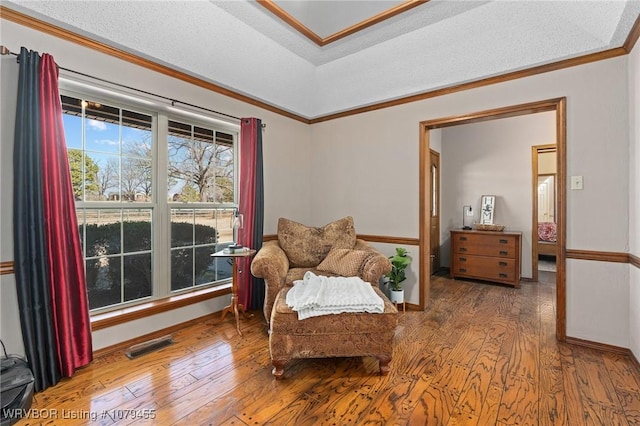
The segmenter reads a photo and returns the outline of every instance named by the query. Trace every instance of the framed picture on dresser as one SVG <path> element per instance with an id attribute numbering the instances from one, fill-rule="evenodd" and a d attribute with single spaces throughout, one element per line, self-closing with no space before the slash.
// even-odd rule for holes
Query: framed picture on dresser
<path id="1" fill-rule="evenodd" d="M 482 224 L 493 224 L 494 219 L 495 201 L 496 197 L 492 195 L 483 195 L 481 199 L 480 222 Z"/>

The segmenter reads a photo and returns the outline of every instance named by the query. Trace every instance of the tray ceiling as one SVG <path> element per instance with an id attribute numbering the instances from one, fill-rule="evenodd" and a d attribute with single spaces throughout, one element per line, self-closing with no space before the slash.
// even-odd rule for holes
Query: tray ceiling
<path id="1" fill-rule="evenodd" d="M 171 67 L 307 118 L 313 118 L 433 90 L 616 48 L 623 45 L 640 13 L 640 0 L 563 1 L 525 0 L 511 1 L 467 0 L 432 0 L 355 31 L 322 47 L 256 1 L 123 1 L 2 1 L 7 7 L 126 51 Z M 407 3 L 399 1 L 277 1 L 287 13 L 323 39 Z M 13 52 L 19 49 L 21 41 L 11 44 L 4 41 L 12 39 L 2 29 L 3 41 Z M 46 51 L 47 44 L 29 47 Z M 298 10 L 305 3 L 306 11 Z M 145 31 L 138 31 L 142 22 Z"/>
<path id="2" fill-rule="evenodd" d="M 348 36 L 356 32 L 369 27 L 425 3 L 430 0 L 405 0 L 401 1 L 377 0 L 344 0 L 340 1 L 332 0 L 315 1 L 285 0 L 257 0 L 259 4 L 280 18 L 287 24 L 317 44 L 322 46 Z"/>

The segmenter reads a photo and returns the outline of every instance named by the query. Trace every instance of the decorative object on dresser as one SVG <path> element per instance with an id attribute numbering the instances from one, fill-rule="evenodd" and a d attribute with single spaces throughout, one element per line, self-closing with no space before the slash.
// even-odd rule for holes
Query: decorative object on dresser
<path id="1" fill-rule="evenodd" d="M 517 288 L 519 287 L 521 263 L 521 232 L 509 232 L 466 230 L 451 230 L 451 278 L 460 277 L 471 278 L 511 285 Z"/>
<path id="2" fill-rule="evenodd" d="M 468 230 L 472 229 L 470 225 L 473 221 L 474 213 L 471 205 L 466 205 L 464 206 L 463 207 L 463 224 L 462 229 L 467 230 Z"/>
<path id="3" fill-rule="evenodd" d="M 474 229 L 481 231 L 502 231 L 505 229 L 505 225 L 491 224 L 487 224 L 475 223 L 474 225 Z"/>
<path id="4" fill-rule="evenodd" d="M 492 195 L 483 195 L 481 199 L 481 203 L 480 224 L 493 224 L 495 208 L 496 197 Z"/>

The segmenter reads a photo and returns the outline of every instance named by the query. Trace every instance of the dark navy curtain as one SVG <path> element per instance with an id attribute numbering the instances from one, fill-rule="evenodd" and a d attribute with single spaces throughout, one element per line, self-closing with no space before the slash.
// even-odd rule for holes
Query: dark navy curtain
<path id="1" fill-rule="evenodd" d="M 14 146 L 14 257 L 17 291 L 22 333 L 29 365 L 34 375 L 36 391 L 40 391 L 57 383 L 61 377 L 70 377 L 76 369 L 92 361 L 91 334 L 86 284 L 62 122 L 62 112 L 58 87 L 58 69 L 52 57 L 46 54 L 41 57 L 35 52 L 22 48 L 18 59 L 20 63 Z"/>
<path id="2" fill-rule="evenodd" d="M 254 118 L 242 118 L 241 125 L 239 151 L 239 164 L 240 193 L 239 212 L 243 214 L 244 220 L 243 228 L 239 236 L 239 241 L 242 246 L 258 249 L 262 246 L 263 238 L 264 207 L 262 132 L 261 120 Z M 240 268 L 242 272 L 239 276 L 239 302 L 249 309 L 262 309 L 265 295 L 264 280 L 251 276 L 250 269 L 251 258 L 238 258 Z"/>

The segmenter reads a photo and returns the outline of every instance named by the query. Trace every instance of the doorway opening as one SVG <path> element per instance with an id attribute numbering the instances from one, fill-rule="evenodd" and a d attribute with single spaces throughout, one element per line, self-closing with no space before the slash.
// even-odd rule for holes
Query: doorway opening
<path id="1" fill-rule="evenodd" d="M 421 273 L 419 297 L 421 309 L 425 309 L 429 300 L 431 269 L 431 213 L 424 207 L 431 205 L 429 201 L 432 197 L 433 185 L 430 169 L 431 160 L 430 137 L 431 130 L 486 121 L 550 111 L 555 111 L 556 147 L 556 174 L 555 178 L 556 192 L 556 204 L 555 217 L 557 234 L 556 241 L 556 339 L 564 341 L 566 337 L 566 277 L 565 273 L 566 201 L 566 97 L 505 107 L 468 114 L 424 121 L 420 123 L 420 184 L 419 188 L 420 206 L 420 256 L 419 260 Z"/>
<path id="2" fill-rule="evenodd" d="M 556 220 L 557 210 L 557 158 L 556 144 L 532 146 L 532 221 L 532 249 L 533 281 L 539 281 L 539 274 L 546 275 L 556 272 L 557 242 L 557 224 Z"/>
<path id="3" fill-rule="evenodd" d="M 440 158 L 440 154 L 434 150 L 430 150 L 430 170 L 431 186 L 430 207 L 430 258 L 431 262 L 430 267 L 431 275 L 438 273 L 441 267 L 440 244 Z"/>

